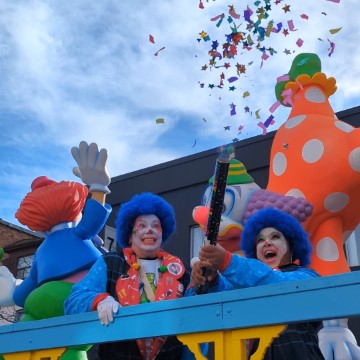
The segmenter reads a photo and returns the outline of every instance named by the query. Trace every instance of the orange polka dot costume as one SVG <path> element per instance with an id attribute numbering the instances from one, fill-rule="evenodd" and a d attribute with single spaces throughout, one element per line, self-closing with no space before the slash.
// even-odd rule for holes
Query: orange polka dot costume
<path id="1" fill-rule="evenodd" d="M 317 55 L 304 53 L 296 56 L 286 80 L 278 83 L 275 90 L 278 100 L 284 105 L 293 107 L 287 120 L 278 130 L 274 139 L 271 151 L 269 179 L 267 189 L 278 193 L 306 198 L 313 206 L 313 213 L 302 225 L 310 233 L 311 241 L 314 249 L 310 266 L 322 275 L 330 275 L 350 271 L 343 249 L 344 242 L 360 221 L 359 205 L 360 201 L 360 130 L 338 119 L 327 99 L 336 91 L 335 78 L 328 78 L 321 71 L 321 62 Z M 347 319 L 323 320 L 324 327 L 319 333 L 319 344 L 325 359 L 360 359 L 360 350 L 352 333 L 347 327 Z"/>
<path id="2" fill-rule="evenodd" d="M 269 182 L 267 189 L 276 192 L 305 198 L 314 206 L 313 213 L 304 224 L 305 229 L 310 233 L 314 249 L 311 266 L 322 275 L 328 275 L 350 271 L 342 248 L 344 242 L 360 221 L 359 203 L 360 199 L 360 130 L 342 121 L 338 120 L 327 98 L 336 91 L 335 78 L 327 78 L 325 74 L 320 72 L 321 63 L 318 57 L 313 54 L 301 54 L 294 59 L 292 67 L 289 73 L 290 81 L 279 85 L 277 90 L 284 92 L 290 89 L 292 109 L 287 121 L 280 127 L 275 136 L 271 151 Z"/>

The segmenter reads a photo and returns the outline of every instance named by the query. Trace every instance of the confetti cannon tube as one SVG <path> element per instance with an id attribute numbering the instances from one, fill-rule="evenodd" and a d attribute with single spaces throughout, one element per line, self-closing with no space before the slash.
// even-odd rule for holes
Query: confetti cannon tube
<path id="1" fill-rule="evenodd" d="M 229 168 L 231 158 L 234 157 L 234 151 L 232 147 L 227 149 L 221 149 L 221 152 L 217 159 L 216 163 L 210 207 L 204 243 L 208 243 L 212 245 L 216 245 L 220 224 L 226 187 Z M 203 285 L 198 286 L 195 291 L 195 294 L 203 294 L 207 293 L 209 285 L 208 281 Z M 203 276 L 208 277 L 210 271 L 204 267 L 202 269 Z"/>

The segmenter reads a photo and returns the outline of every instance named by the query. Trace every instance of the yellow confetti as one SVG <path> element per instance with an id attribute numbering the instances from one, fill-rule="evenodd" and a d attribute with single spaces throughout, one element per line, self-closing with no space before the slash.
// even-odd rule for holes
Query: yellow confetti
<path id="1" fill-rule="evenodd" d="M 250 95 L 249 91 L 245 91 L 243 94 L 243 98 L 248 97 L 246 96 L 250 96 Z"/>
<path id="2" fill-rule="evenodd" d="M 335 34 L 341 30 L 342 28 L 341 26 L 340 28 L 331 29 L 328 31 L 332 34 Z"/>
<path id="3" fill-rule="evenodd" d="M 261 118 L 259 114 L 260 109 L 259 109 L 255 111 L 256 118 L 259 119 Z"/>
<path id="4" fill-rule="evenodd" d="M 161 124 L 165 123 L 164 118 L 160 118 L 156 119 L 156 124 Z"/>

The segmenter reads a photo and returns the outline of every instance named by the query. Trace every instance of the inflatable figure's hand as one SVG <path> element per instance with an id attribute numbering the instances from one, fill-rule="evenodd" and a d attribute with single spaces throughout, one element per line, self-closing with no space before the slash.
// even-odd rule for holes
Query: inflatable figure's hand
<path id="1" fill-rule="evenodd" d="M 113 314 L 117 313 L 120 306 L 121 306 L 113 297 L 109 296 L 107 296 L 104 300 L 100 301 L 98 305 L 97 306 L 98 316 L 101 324 L 103 325 L 107 325 L 112 322 L 113 322 Z"/>
<path id="2" fill-rule="evenodd" d="M 89 146 L 85 141 L 81 141 L 78 147 L 73 147 L 71 150 L 72 155 L 79 166 L 73 169 L 74 174 L 80 178 L 86 184 L 90 186 L 89 192 L 97 191 L 109 194 L 110 192 L 108 186 L 111 180 L 106 168 L 107 154 L 107 150 L 103 149 L 99 150 L 96 143 L 91 143 Z"/>
<path id="3" fill-rule="evenodd" d="M 13 296 L 13 294 L 15 290 L 16 284 L 16 280 L 12 274 L 8 269 L 8 268 L 4 266 L 0 266 L 0 306 L 4 307 L 14 305 Z"/>
<path id="4" fill-rule="evenodd" d="M 319 340 L 319 345 L 325 359 L 326 360 L 355 360 L 360 359 L 360 349 L 352 332 L 348 328 L 347 323 L 348 319 L 337 319 L 335 320 L 329 320 L 323 321 L 324 328 L 320 330 L 318 334 Z"/>

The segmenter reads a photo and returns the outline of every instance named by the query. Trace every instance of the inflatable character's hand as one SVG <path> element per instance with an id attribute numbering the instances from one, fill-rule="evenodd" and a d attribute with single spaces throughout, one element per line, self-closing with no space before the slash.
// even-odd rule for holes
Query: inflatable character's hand
<path id="1" fill-rule="evenodd" d="M 320 330 L 318 334 L 319 340 L 319 345 L 325 359 L 326 360 L 355 360 L 360 359 L 360 349 L 352 332 L 348 328 L 347 323 L 348 319 L 337 319 L 335 320 L 329 320 L 323 321 L 323 329 Z"/>
<path id="2" fill-rule="evenodd" d="M 112 322 L 113 322 L 113 314 L 117 314 L 118 310 L 121 305 L 112 297 L 111 296 L 107 296 L 106 298 L 98 303 L 97 308 L 98 316 L 101 324 L 103 325 L 107 325 Z"/>
<path id="3" fill-rule="evenodd" d="M 8 268 L 4 266 L 0 266 L 0 306 L 3 307 L 14 305 L 13 296 L 13 294 L 15 290 L 16 284 L 16 280 L 12 274 L 8 269 Z"/>
<path id="4" fill-rule="evenodd" d="M 111 180 L 106 168 L 107 154 L 107 149 L 101 149 L 100 152 L 96 143 L 92 143 L 89 145 L 84 141 L 80 142 L 79 147 L 73 147 L 71 150 L 72 155 L 79 166 L 73 169 L 74 174 L 80 178 L 86 184 L 90 186 L 89 192 L 97 191 L 109 194 L 110 192 L 108 186 Z"/>

